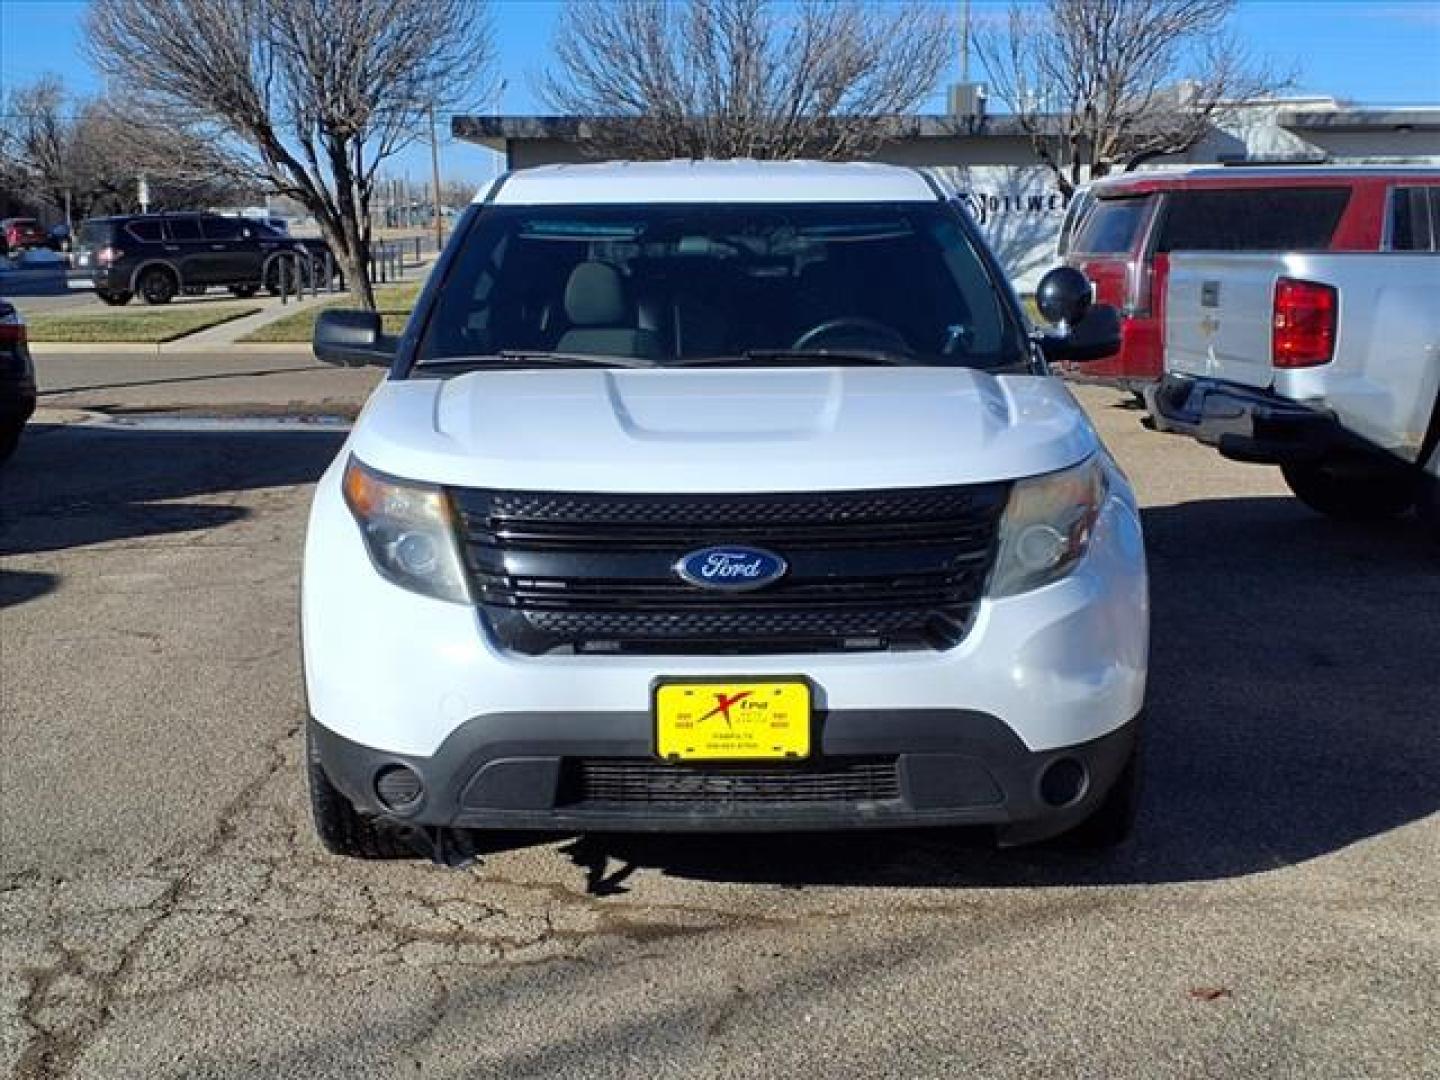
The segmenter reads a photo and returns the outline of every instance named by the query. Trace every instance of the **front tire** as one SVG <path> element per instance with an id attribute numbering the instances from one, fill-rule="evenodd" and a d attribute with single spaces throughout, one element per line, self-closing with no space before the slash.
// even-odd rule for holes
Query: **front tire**
<path id="1" fill-rule="evenodd" d="M 138 291 L 147 304 L 156 305 L 168 304 L 174 297 L 179 287 L 174 272 L 159 266 L 145 270 L 138 283 Z"/>
<path id="2" fill-rule="evenodd" d="M 1395 517 L 1403 513 L 1413 505 L 1419 492 L 1414 476 L 1397 468 L 1356 466 L 1343 462 L 1282 466 L 1282 473 L 1291 490 L 1305 505 L 1326 516 L 1343 521 L 1377 521 Z"/>
<path id="3" fill-rule="evenodd" d="M 23 429 L 23 424 L 8 428 L 0 429 L 0 464 L 6 462 L 16 451 Z"/>
<path id="4" fill-rule="evenodd" d="M 325 773 L 313 738 L 307 729 L 306 740 L 306 769 L 310 802 L 315 830 L 324 848 L 330 853 L 346 857 L 370 860 L 384 860 L 410 858 L 415 854 L 395 829 L 372 817 L 358 812 L 354 806 L 333 784 Z"/>
<path id="5" fill-rule="evenodd" d="M 1422 519 L 1429 529 L 1436 542 L 1440 544 L 1440 476 L 1427 476 L 1422 485 L 1422 491 L 1419 501 L 1419 510 Z"/>

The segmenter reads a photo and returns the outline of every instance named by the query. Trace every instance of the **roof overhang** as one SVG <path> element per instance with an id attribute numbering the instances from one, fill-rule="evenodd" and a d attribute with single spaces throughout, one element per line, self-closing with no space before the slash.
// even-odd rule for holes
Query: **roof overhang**
<path id="1" fill-rule="evenodd" d="M 1277 113 L 1276 122 L 1279 126 L 1295 132 L 1336 133 L 1396 132 L 1408 131 L 1440 132 L 1440 105 L 1382 109 L 1344 108 L 1319 110 L 1299 109 L 1283 109 Z"/>

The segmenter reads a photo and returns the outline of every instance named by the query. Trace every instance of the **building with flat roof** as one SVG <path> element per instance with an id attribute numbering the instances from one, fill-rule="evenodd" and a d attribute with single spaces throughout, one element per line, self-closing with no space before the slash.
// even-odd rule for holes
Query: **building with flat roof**
<path id="1" fill-rule="evenodd" d="M 1067 201 L 1014 116 L 985 114 L 982 93 L 951 93 L 952 102 L 967 102 L 973 112 L 884 118 L 885 137 L 871 160 L 948 170 L 955 185 L 968 194 L 972 211 L 1018 288 L 1030 288 L 1050 263 Z M 1440 105 L 1397 108 L 1351 107 L 1329 97 L 1283 98 L 1236 108 L 1188 153 L 1145 162 L 1144 169 L 1202 164 L 1242 164 L 1262 162 L 1440 164 Z M 468 116 L 452 119 L 453 136 L 501 153 L 509 170 L 596 159 L 593 123 L 580 116 Z"/>

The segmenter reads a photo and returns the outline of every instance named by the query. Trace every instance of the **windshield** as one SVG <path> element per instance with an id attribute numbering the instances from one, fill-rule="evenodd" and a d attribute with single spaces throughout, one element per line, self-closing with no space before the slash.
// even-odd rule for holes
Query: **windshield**
<path id="1" fill-rule="evenodd" d="M 485 207 L 466 236 L 426 323 L 417 354 L 417 366 L 502 356 L 522 365 L 525 353 L 620 358 L 628 363 L 660 366 L 781 353 L 857 360 L 881 356 L 909 363 L 993 368 L 1018 365 L 1026 357 L 1021 327 L 1005 306 L 953 209 L 937 203 L 627 205 Z"/>

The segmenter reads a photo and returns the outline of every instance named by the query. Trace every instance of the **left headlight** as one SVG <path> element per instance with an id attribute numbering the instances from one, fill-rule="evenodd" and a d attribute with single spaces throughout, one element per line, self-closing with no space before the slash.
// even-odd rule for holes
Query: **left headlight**
<path id="1" fill-rule="evenodd" d="M 1005 597 L 1039 588 L 1064 576 L 1085 553 L 1107 493 L 1107 479 L 1098 453 L 1078 465 L 1061 471 L 1019 481 L 1014 485 L 1001 525 L 999 552 L 989 592 L 993 597 Z"/>
<path id="2" fill-rule="evenodd" d="M 435 598 L 458 603 L 469 603 L 468 589 L 456 542 L 453 511 L 445 492 L 437 487 L 403 481 L 375 472 L 351 457 L 344 472 L 343 487 L 344 499 L 360 527 L 371 559 L 380 574 L 397 585 Z"/>

